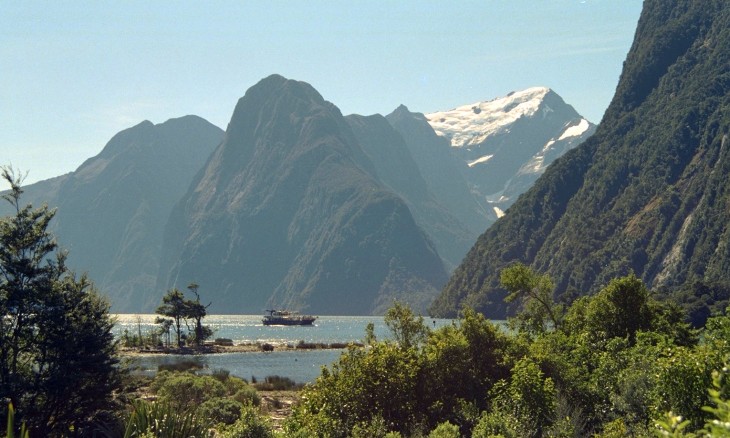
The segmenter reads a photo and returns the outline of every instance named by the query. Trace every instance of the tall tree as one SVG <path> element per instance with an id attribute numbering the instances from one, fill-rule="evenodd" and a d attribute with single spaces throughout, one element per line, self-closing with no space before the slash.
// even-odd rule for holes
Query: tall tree
<path id="1" fill-rule="evenodd" d="M 65 253 L 57 250 L 57 244 L 47 228 L 55 213 L 46 206 L 35 209 L 31 206 L 20 206 L 22 177 L 7 167 L 1 167 L 2 178 L 10 184 L 12 189 L 1 197 L 12 205 L 16 215 L 0 219 L 0 400 L 13 402 L 20 421 L 26 421 L 36 436 L 54 436 L 66 433 L 70 430 L 83 431 L 103 412 L 112 407 L 112 393 L 120 382 L 116 368 L 116 344 L 112 334 L 113 322 L 109 314 L 109 304 L 99 296 L 90 280 L 85 276 L 78 277 L 65 266 Z"/>
<path id="2" fill-rule="evenodd" d="M 181 324 L 188 314 L 188 306 L 183 293 L 176 288 L 173 288 L 167 292 L 165 296 L 163 296 L 162 304 L 157 308 L 156 313 L 173 319 L 176 335 L 177 348 L 181 346 Z"/>
<path id="3" fill-rule="evenodd" d="M 554 284 L 548 275 L 540 275 L 536 273 L 529 267 L 521 263 L 516 263 L 511 266 L 502 270 L 500 277 L 502 285 L 509 293 L 505 299 L 507 303 L 520 300 L 523 308 L 516 318 L 510 320 L 510 324 L 521 331 L 535 335 L 546 332 L 549 327 L 559 328 L 564 309 L 562 305 L 555 303 L 553 299 Z"/>
<path id="4" fill-rule="evenodd" d="M 213 334 L 209 326 L 202 326 L 202 320 L 207 314 L 207 308 L 212 304 L 210 303 L 205 307 L 200 301 L 200 296 L 198 291 L 199 285 L 194 282 L 187 287 L 195 296 L 195 300 L 191 300 L 187 301 L 188 307 L 189 307 L 188 312 L 189 316 L 195 321 L 194 336 L 195 344 L 199 346 L 208 338 Z"/>
<path id="5" fill-rule="evenodd" d="M 182 333 L 181 333 L 183 321 L 188 328 L 188 333 L 192 332 L 192 340 L 196 345 L 200 345 L 208 338 L 212 335 L 212 330 L 207 326 L 202 326 L 202 319 L 207 315 L 207 306 L 201 304 L 198 290 L 199 286 L 195 283 L 191 283 L 187 288 L 192 291 L 196 298 L 195 300 L 190 300 L 186 299 L 183 293 L 176 288 L 170 289 L 163 298 L 163 303 L 157 308 L 156 313 L 171 318 L 174 322 L 178 348 L 182 345 L 181 341 Z M 193 320 L 195 325 L 192 330 L 188 325 L 188 320 Z M 165 319 L 159 318 L 155 322 L 161 325 L 165 323 Z"/>
<path id="6" fill-rule="evenodd" d="M 170 330 L 174 322 L 172 319 L 157 317 L 155 320 L 155 324 L 160 324 L 160 333 L 165 336 L 165 347 L 169 347 L 171 342 L 170 335 Z"/>

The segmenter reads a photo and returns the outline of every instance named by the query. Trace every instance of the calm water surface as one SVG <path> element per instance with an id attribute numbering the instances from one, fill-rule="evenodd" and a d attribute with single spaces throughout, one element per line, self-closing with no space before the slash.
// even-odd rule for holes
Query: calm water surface
<path id="1" fill-rule="evenodd" d="M 373 323 L 377 339 L 388 339 L 389 333 L 382 317 L 360 316 L 320 316 L 312 326 L 263 326 L 260 315 L 209 315 L 204 319 L 204 323 L 214 329 L 214 338 L 230 338 L 237 344 L 244 343 L 268 342 L 276 345 L 295 344 L 301 341 L 314 343 L 363 342 L 367 323 Z M 341 350 L 305 350 L 301 351 L 288 351 L 233 353 L 193 356 L 209 372 L 216 369 L 226 369 L 234 375 L 248 379 L 253 376 L 260 380 L 269 375 L 277 375 L 287 377 L 301 383 L 314 381 L 319 374 L 322 366 L 327 366 L 335 362 L 342 352 Z M 145 334 L 159 327 L 153 323 L 157 315 L 144 315 L 118 314 L 115 335 L 120 336 L 127 330 L 135 334 L 140 330 Z M 151 374 L 155 372 L 160 364 L 177 362 L 181 360 L 190 360 L 192 356 L 164 355 L 144 355 L 132 359 L 131 365 L 138 368 L 140 372 Z M 451 319 L 426 319 L 426 323 L 435 328 L 451 323 Z"/>

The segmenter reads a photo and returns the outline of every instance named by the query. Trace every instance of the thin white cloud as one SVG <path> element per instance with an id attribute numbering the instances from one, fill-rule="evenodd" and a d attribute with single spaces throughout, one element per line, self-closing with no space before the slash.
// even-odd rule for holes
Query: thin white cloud
<path id="1" fill-rule="evenodd" d="M 477 58 L 481 61 L 497 63 L 513 62 L 518 61 L 547 59 L 552 60 L 570 57 L 578 57 L 611 53 L 625 54 L 625 47 L 618 41 L 604 41 L 584 41 L 573 44 L 550 43 L 547 50 L 545 45 L 533 46 L 519 50 L 515 50 L 508 52 L 502 51 L 498 53 L 484 55 Z"/>

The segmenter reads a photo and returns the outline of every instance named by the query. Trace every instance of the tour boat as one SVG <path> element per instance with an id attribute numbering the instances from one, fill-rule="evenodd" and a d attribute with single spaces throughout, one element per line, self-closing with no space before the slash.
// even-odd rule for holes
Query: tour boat
<path id="1" fill-rule="evenodd" d="M 264 325 L 312 325 L 317 318 L 317 317 L 309 315 L 303 315 L 293 311 L 283 310 L 265 310 L 269 313 L 263 316 L 262 321 Z"/>

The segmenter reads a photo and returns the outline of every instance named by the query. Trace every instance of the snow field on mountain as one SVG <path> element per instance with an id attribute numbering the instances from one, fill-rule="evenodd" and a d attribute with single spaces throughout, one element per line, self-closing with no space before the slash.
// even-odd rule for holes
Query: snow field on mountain
<path id="1" fill-rule="evenodd" d="M 446 111 L 430 113 L 425 115 L 429 123 L 437 134 L 449 138 L 453 147 L 463 147 L 483 142 L 488 137 L 505 129 L 521 117 L 534 115 L 538 110 L 545 96 L 551 89 L 544 87 L 535 87 L 512 93 L 505 97 L 483 102 L 462 106 Z"/>

